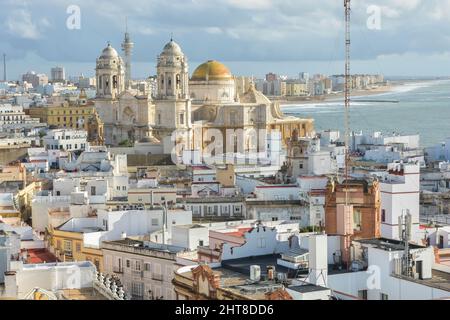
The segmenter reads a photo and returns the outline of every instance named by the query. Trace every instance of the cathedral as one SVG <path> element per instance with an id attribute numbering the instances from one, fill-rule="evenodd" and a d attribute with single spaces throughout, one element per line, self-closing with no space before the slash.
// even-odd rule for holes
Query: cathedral
<path id="1" fill-rule="evenodd" d="M 210 131 L 221 132 L 223 145 L 234 144 L 234 152 L 248 151 L 256 146 L 261 137 L 251 140 L 246 138 L 249 131 L 279 132 L 284 146 L 291 136 L 304 137 L 312 136 L 314 132 L 313 120 L 282 115 L 279 104 L 271 101 L 255 88 L 252 82 L 242 94 L 236 90 L 236 81 L 228 67 L 218 61 L 210 60 L 197 67 L 190 78 L 187 58 L 178 44 L 171 39 L 163 48 L 157 59 L 157 88 L 154 94 L 149 90 L 132 87 L 130 78 L 131 70 L 130 56 L 132 45 L 127 32 L 122 48 L 129 48 L 125 52 L 125 63 L 118 53 L 109 43 L 97 60 L 96 67 L 97 92 L 95 100 L 96 109 L 104 124 L 105 144 L 114 146 L 141 141 L 151 141 L 155 143 L 164 143 L 172 136 L 173 132 L 177 132 L 176 143 L 183 143 L 183 150 L 204 150 L 211 141 Z"/>

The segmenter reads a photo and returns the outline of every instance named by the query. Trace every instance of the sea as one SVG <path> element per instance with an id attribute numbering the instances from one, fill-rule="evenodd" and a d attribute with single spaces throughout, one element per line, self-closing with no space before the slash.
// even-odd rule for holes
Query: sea
<path id="1" fill-rule="evenodd" d="M 392 85 L 392 91 L 366 96 L 352 96 L 349 115 L 350 130 L 354 131 L 375 132 L 382 132 L 387 135 L 392 133 L 407 134 L 420 134 L 421 147 L 429 147 L 440 143 L 450 136 L 450 80 L 431 80 L 427 81 L 409 81 Z M 286 114 L 297 116 L 303 118 L 314 118 L 317 132 L 329 129 L 344 131 L 344 103 L 343 98 L 320 102 L 304 103 L 285 105 L 281 106 L 282 111 Z"/>

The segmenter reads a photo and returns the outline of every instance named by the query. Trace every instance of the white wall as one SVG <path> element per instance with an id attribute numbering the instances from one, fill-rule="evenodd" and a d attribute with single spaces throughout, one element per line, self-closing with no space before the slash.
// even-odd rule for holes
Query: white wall
<path id="1" fill-rule="evenodd" d="M 200 241 L 204 241 L 203 242 L 204 247 L 209 245 L 209 231 L 207 227 L 199 227 L 193 228 L 185 226 L 173 226 L 172 231 L 171 241 L 172 245 L 178 246 L 192 250 L 196 250 L 199 245 Z"/>
<path id="2" fill-rule="evenodd" d="M 284 252 L 289 249 L 289 241 L 277 241 L 277 229 L 266 227 L 264 228 L 260 226 L 255 228 L 250 232 L 245 233 L 245 244 L 241 246 L 234 246 L 228 243 L 223 243 L 222 260 L 237 259 L 252 256 L 268 255 L 271 254 Z"/>
<path id="3" fill-rule="evenodd" d="M 81 263 L 62 263 L 57 265 L 53 264 L 24 265 L 22 270 L 19 270 L 16 274 L 18 289 L 18 299 L 23 298 L 31 290 L 36 287 L 51 291 L 66 289 L 71 289 L 92 288 L 95 274 L 95 266 L 89 262 L 85 262 Z"/>

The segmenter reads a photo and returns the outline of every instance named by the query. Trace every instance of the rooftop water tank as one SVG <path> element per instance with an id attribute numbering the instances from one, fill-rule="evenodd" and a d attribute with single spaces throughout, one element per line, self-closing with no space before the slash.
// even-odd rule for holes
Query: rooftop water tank
<path id="1" fill-rule="evenodd" d="M 253 281 L 260 281 L 261 275 L 261 269 L 259 265 L 251 265 L 250 268 L 250 279 Z"/>

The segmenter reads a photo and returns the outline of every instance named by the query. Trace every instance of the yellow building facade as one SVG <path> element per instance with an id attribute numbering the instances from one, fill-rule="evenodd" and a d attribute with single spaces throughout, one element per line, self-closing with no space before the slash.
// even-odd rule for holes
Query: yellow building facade
<path id="1" fill-rule="evenodd" d="M 59 128 L 88 129 L 88 119 L 95 114 L 95 109 L 93 104 L 88 104 L 84 105 L 76 104 L 75 105 L 65 102 L 60 105 L 43 107 L 31 107 L 29 110 L 29 115 L 33 117 L 39 118 L 41 122 L 46 122 L 50 126 L 54 126 Z"/>
<path id="2" fill-rule="evenodd" d="M 309 93 L 308 89 L 306 84 L 302 83 L 294 82 L 286 82 L 286 96 L 307 96 Z"/>
<path id="3" fill-rule="evenodd" d="M 83 238 L 83 233 L 64 231 L 53 228 L 49 230 L 49 236 L 48 241 L 51 249 L 50 251 L 61 261 L 89 261 L 94 264 L 99 272 L 102 272 L 103 268 L 103 255 L 101 249 L 91 248 L 84 247 Z"/>

